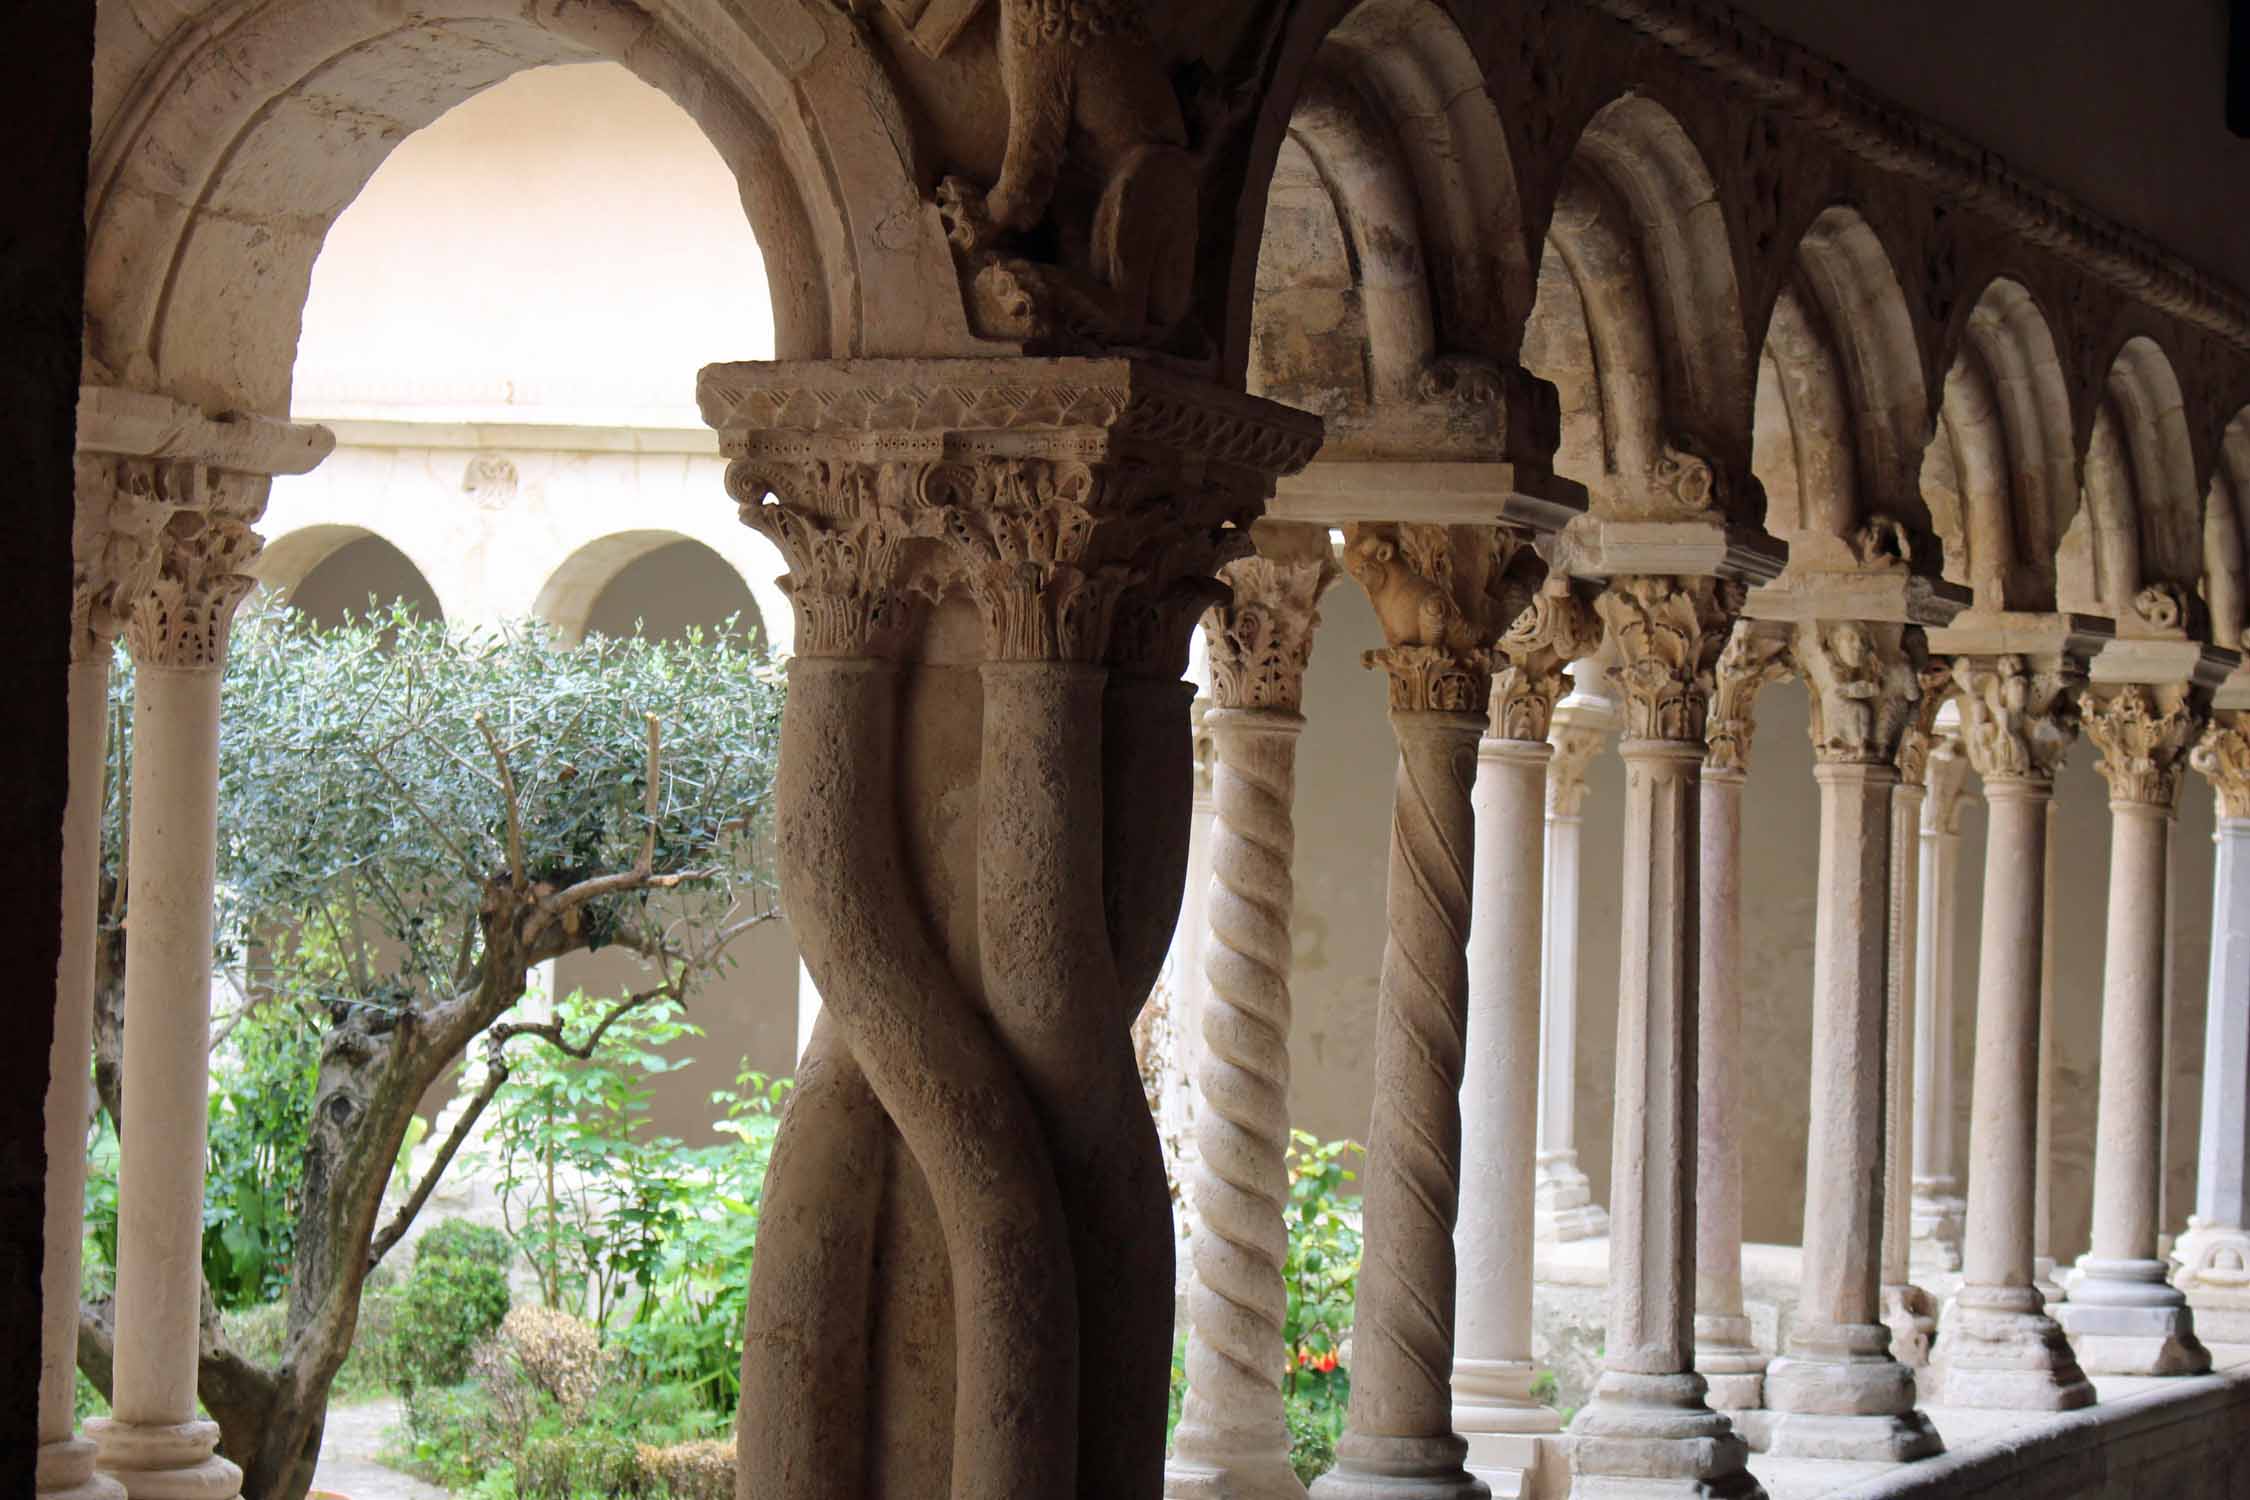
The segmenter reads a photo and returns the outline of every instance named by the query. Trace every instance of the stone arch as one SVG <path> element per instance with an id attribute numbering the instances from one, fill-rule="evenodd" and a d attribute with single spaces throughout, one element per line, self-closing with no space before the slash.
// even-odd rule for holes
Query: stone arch
<path id="1" fill-rule="evenodd" d="M 1738 522 L 1756 521 L 1762 508 L 1750 476 L 1754 385 L 1729 234 L 1713 176 L 1679 120 L 1649 98 L 1627 95 L 1591 117 L 1569 157 L 1553 210 L 1523 348 L 1526 368 L 1559 387 L 1566 417 L 1559 471 L 1588 485 L 1599 508 L 1621 515 L 1716 506 Z"/>
<path id="2" fill-rule="evenodd" d="M 1816 217 L 1799 242 L 1788 279 L 1776 300 L 1760 356 L 1755 413 L 1754 464 L 1767 498 L 1767 530 L 1791 542 L 1793 565 L 1848 567 L 1864 560 L 1854 549 L 1889 551 L 1892 522 L 1908 556 L 1934 571 L 1938 551 L 1927 508 L 1914 479 L 1931 430 L 1930 403 L 1905 295 L 1890 258 L 1866 220 L 1849 206 L 1835 205 Z"/>
<path id="3" fill-rule="evenodd" d="M 1253 388 L 1297 389 L 1307 384 L 1277 354 L 1281 325 L 1267 313 L 1286 310 L 1292 286 L 1323 284 L 1345 268 L 1361 304 L 1373 400 L 1413 398 L 1433 357 L 1450 354 L 1501 362 L 1513 360 L 1533 278 L 1506 135 L 1474 54 L 1454 21 L 1432 0 L 1361 0 L 1298 20 L 1291 69 L 1266 95 L 1229 255 L 1223 369 L 1243 371 Z M 1287 241 L 1310 227 L 1288 200 L 1305 186 L 1307 167 L 1329 197 L 1337 239 L 1307 256 Z M 1308 357 L 1308 369 L 1324 364 L 1315 351 L 1286 351 Z"/>
<path id="4" fill-rule="evenodd" d="M 425 559 L 414 556 L 414 538 L 398 539 L 363 526 L 333 522 L 318 522 L 293 528 L 269 539 L 252 565 L 251 573 L 265 588 L 287 599 L 320 569 L 357 545 L 375 541 L 397 556 L 420 582 L 421 591 L 435 606 L 438 618 L 453 618 L 455 613 L 432 580 L 436 572 Z"/>
<path id="5" fill-rule="evenodd" d="M 757 633 L 775 652 L 786 654 L 793 640 L 793 617 L 776 580 L 786 566 L 770 542 L 747 528 L 737 528 L 742 535 L 692 536 L 676 530 L 646 529 L 612 532 L 592 538 L 575 547 L 548 574 L 531 606 L 531 613 L 574 642 L 584 637 L 594 608 L 604 589 L 632 564 L 674 544 L 689 543 L 707 550 L 740 576 L 752 599 Z"/>
<path id="6" fill-rule="evenodd" d="M 1999 277 L 1988 284 L 1964 316 L 1943 391 L 1935 434 L 1924 454 L 1920 489 L 1945 550 L 1943 576 L 1971 588 L 1977 610 L 2050 610 L 2057 607 L 2057 550 L 2078 506 L 2077 467 L 2068 393 L 2051 327 L 2029 291 L 2019 282 Z"/>
<path id="7" fill-rule="evenodd" d="M 903 217 L 901 260 L 933 261 L 952 290 L 951 265 L 919 207 L 903 124 L 899 110 L 846 18 L 793 7 L 766 7 L 754 23 L 716 0 L 669 0 L 648 10 L 624 0 L 535 9 L 511 0 L 446 0 L 409 12 L 368 0 L 219 0 L 182 25 L 134 80 L 96 140 L 89 197 L 88 316 L 94 377 L 162 391 L 205 407 L 286 414 L 297 319 L 325 230 L 398 141 L 473 93 L 529 66 L 616 60 L 685 108 L 735 174 L 774 289 L 776 339 L 784 356 L 819 356 L 928 344 L 932 306 L 926 277 L 861 267 L 874 216 Z"/>
<path id="8" fill-rule="evenodd" d="M 2223 433 L 2204 511 L 2202 594 L 2214 643 L 2224 648 L 2240 650 L 2250 609 L 2250 558 L 2245 549 L 2250 543 L 2250 407 L 2236 414 Z"/>
<path id="9" fill-rule="evenodd" d="M 2083 505 L 2064 541 L 2058 565 L 2063 604 L 2162 629 L 2198 629 L 2201 622 L 2191 619 L 2201 582 L 2203 517 L 2181 388 L 2169 358 L 2151 338 L 2137 334 L 2122 345 L 2097 395 L 2083 463 Z"/>

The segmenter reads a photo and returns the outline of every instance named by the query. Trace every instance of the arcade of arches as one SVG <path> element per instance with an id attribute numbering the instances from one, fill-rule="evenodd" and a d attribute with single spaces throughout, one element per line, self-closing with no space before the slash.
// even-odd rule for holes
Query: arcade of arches
<path id="1" fill-rule="evenodd" d="M 791 661 L 776 816 L 789 925 L 821 997 L 768 1181 L 745 1340 L 739 1478 L 743 1497 L 1296 1497 L 1280 1395 L 1298 745 L 1324 595 L 1362 600 L 1395 744 L 1349 1423 L 1319 1500 L 1857 1493 L 2228 1496 L 2250 1493 L 2250 1376 L 2214 1371 L 2250 1347 L 2250 694 L 2250 299 L 1734 14 L 1693 0 L 1250 0 L 1201 7 L 1116 0 L 101 0 L 94 43 L 59 963 L 48 1093 L 40 1493 L 228 1500 L 241 1480 L 196 1412 L 197 1289 L 219 679 L 232 611 L 258 575 L 300 583 L 367 529 L 316 501 L 357 449 L 292 407 L 295 352 L 324 237 L 394 147 L 474 93 L 549 63 L 620 63 L 693 118 L 758 240 L 777 358 L 705 365 L 693 387 L 717 447 L 700 505 L 731 507 L 788 571 L 759 613 Z M 1745 1307 L 1746 1109 L 1763 1041 L 1745 1024 L 1744 872 L 1779 800 L 1753 759 L 1756 704 L 1786 678 L 1803 692 L 1815 791 L 1801 1255 L 1779 1349 Z M 108 645 L 123 637 L 138 679 L 114 1415 L 78 1434 L 71 1408 L 98 792 Z M 2088 1252 L 2054 1265 L 2046 1147 L 2062 888 L 2098 888 L 2104 929 Z M 2218 800 L 2194 1206 L 2181 1235 L 2165 1200 L 2175 942 L 2175 823 L 2197 777 Z M 1160 976 L 1190 1035 L 1186 1405 L 1165 1451 L 1176 1236 L 1133 1028 Z M 1615 891 L 1617 1012 L 1606 1183 L 1573 1159 L 1579 892 Z M 1533 1269 L 1597 1242 L 1606 1303 L 1599 1378 L 1569 1426 L 1533 1392 Z M 641 516 L 561 549 L 533 604 L 571 630 L 595 624 L 604 583 L 680 528 Z M 2057 868 L 2057 774 L 2082 740 L 2106 788 L 2107 867 Z M 1580 836 L 1585 767 L 1614 731 L 1623 770 L 1615 877 Z M 1950 851 L 1971 770 L 1986 808 L 1981 882 Z M 504 504 L 517 472 L 461 452 L 463 505 Z M 1975 1036 L 1969 1066 L 1952 1066 L 1955 1009 Z"/>

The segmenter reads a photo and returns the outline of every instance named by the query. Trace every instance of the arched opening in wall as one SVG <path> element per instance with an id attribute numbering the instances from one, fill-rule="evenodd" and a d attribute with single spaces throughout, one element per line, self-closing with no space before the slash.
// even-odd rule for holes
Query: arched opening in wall
<path id="1" fill-rule="evenodd" d="M 2202 596 L 2203 514 L 2180 388 L 2169 359 L 2152 339 L 2138 335 L 2121 347 L 2100 393 L 2082 466 L 2084 504 L 2063 537 L 2057 560 L 2059 597 L 2064 608 L 2107 615 L 2129 631 L 2198 631 Z"/>
<path id="2" fill-rule="evenodd" d="M 2250 408 L 2236 414 L 2223 433 L 2204 512 L 2204 601 L 2210 615 L 2213 642 L 2224 648 L 2240 649 L 2250 600 Z"/>
<path id="3" fill-rule="evenodd" d="M 440 602 L 420 569 L 401 550 L 378 534 L 335 528 L 323 536 L 317 528 L 271 541 L 261 559 L 260 577 L 317 628 L 336 628 L 349 618 L 364 619 L 401 605 L 420 620 L 434 622 L 445 618 Z M 318 550 L 308 563 L 299 561 Z"/>
<path id="4" fill-rule="evenodd" d="M 709 634 L 725 633 L 756 651 L 765 647 L 765 633 L 758 607 L 741 574 L 712 548 L 692 539 L 666 536 L 618 563 L 585 606 L 580 632 L 622 638 L 638 635 L 653 640 L 682 640 L 694 629 Z M 572 560 L 608 550 L 603 543 L 596 543 Z M 632 545 L 624 537 L 607 540 Z"/>

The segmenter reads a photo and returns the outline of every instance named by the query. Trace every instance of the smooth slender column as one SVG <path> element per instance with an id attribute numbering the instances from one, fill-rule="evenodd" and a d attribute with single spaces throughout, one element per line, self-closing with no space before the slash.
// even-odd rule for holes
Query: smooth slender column
<path id="1" fill-rule="evenodd" d="M 2052 779 L 2074 732 L 2073 704 L 2081 678 L 2065 661 L 2030 665 L 2018 655 L 1962 656 L 1956 662 L 1970 758 L 1983 779 L 1989 806 L 1963 1283 L 1931 1362 L 1938 1400 L 1949 1405 L 2058 1409 L 2087 1405 L 2095 1397 L 2058 1325 L 2043 1312 L 2044 1300 L 2032 1281 L 2035 1165 L 2045 860 Z"/>
<path id="2" fill-rule="evenodd" d="M 1606 1234 L 1609 1215 L 1592 1197 L 1591 1183 L 1578 1162 L 1575 1146 L 1575 1079 L 1583 811 L 1588 763 L 1609 743 L 1616 715 L 1608 700 L 1586 690 L 1580 675 L 1597 669 L 1584 660 L 1573 669 L 1578 685 L 1556 708 L 1548 739 L 1554 751 L 1548 770 L 1541 908 L 1541 1040 L 1535 1200 L 1535 1237 L 1544 1241 L 1568 1241 Z"/>
<path id="3" fill-rule="evenodd" d="M 1954 1096 L 1954 978 L 1957 951 L 1959 871 L 1961 840 L 1959 820 L 1969 766 L 1958 737 L 1958 709 L 1950 703 L 1938 715 L 1939 737 L 1929 751 L 1919 833 L 1919 916 L 1916 924 L 1914 1062 L 1913 1262 L 1948 1272 L 1960 1269 L 1965 1206 L 1955 1171 Z"/>
<path id="4" fill-rule="evenodd" d="M 1559 578 L 1550 580 L 1500 642 L 1504 659 L 1491 695 L 1491 734 L 1481 741 L 1473 798 L 1476 845 L 1468 951 L 1469 1013 L 1467 1064 L 1462 1093 L 1463 1146 L 1461 1211 L 1455 1237 L 1459 1279 L 1453 1387 L 1453 1425 L 1469 1444 L 1468 1467 L 1500 1492 L 1520 1493 L 1539 1459 L 1532 1435 L 1560 1431 L 1560 1414 L 1533 1396 L 1534 1183 L 1539 1071 L 1541 829 L 1552 749 L 1547 737 L 1569 659 L 1599 643 L 1593 612 Z"/>
<path id="5" fill-rule="evenodd" d="M 2136 684 L 2090 692 L 2084 727 L 2103 752 L 2100 768 L 2110 787 L 2113 822 L 2091 1248 L 2073 1271 L 2070 1300 L 2059 1315 L 2085 1369 L 2096 1374 L 2171 1375 L 2209 1371 L 2210 1354 L 2197 1339 L 2186 1296 L 2166 1282 L 2167 1266 L 2158 1253 L 2162 1126 L 2169 847 L 2183 762 L 2202 725 L 2203 707 L 2185 686 L 2146 687 Z"/>
<path id="6" fill-rule="evenodd" d="M 1495 633 L 1482 591 L 1491 569 L 1490 529 L 1364 524 L 1347 531 L 1345 565 L 1366 590 L 1391 644 L 1367 657 L 1389 673 L 1391 720 L 1399 750 L 1387 886 L 1388 936 L 1379 985 L 1372 1117 L 1363 1203 L 1365 1234 L 1353 1334 L 1352 1389 L 1336 1467 L 1311 1486 L 1317 1500 L 1483 1500 L 1491 1491 L 1464 1468 L 1468 1445 L 1453 1429 L 1451 1412 L 1456 1276 L 1453 1234 L 1459 1207 L 1461 1114 L 1468 1000 L 1467 952 L 1474 842 L 1471 789 L 1491 684 L 1489 642 Z"/>
<path id="7" fill-rule="evenodd" d="M 1764 685 L 1788 676 L 1786 629 L 1738 622 L 1717 665 L 1699 798 L 1700 890 L 1695 1302 L 1695 1369 L 1707 1380 L 1709 1405 L 1734 1412 L 1761 1407 L 1767 1357 L 1756 1345 L 1743 1304 L 1741 1265 L 1743 1194 L 1742 1141 L 1744 1071 L 1742 1057 L 1741 848 L 1742 795 L 1755 728 L 1755 699 Z"/>
<path id="8" fill-rule="evenodd" d="M 1206 973 L 1195 1014 L 1203 1042 L 1195 1068 L 1197 1154 L 1189 1177 L 1193 1206 L 1186 1391 L 1163 1489 L 1174 1500 L 1303 1500 L 1305 1489 L 1292 1467 L 1283 1403 L 1287 1180 L 1294 773 L 1304 670 L 1318 622 L 1317 601 L 1336 574 L 1324 530 L 1285 550 L 1261 525 L 1260 545 L 1283 554 L 1242 559 L 1221 572 L 1233 598 L 1205 617 L 1214 706 L 1202 720 L 1212 743 L 1212 802 L 1207 893 L 1198 904 L 1208 927 L 1199 948 Z"/>
<path id="9" fill-rule="evenodd" d="M 1912 1278 L 1912 1170 L 1915 1106 L 1916 1018 L 1922 1007 L 1917 959 L 1920 900 L 1920 822 L 1925 793 L 1923 773 L 1928 741 L 1925 735 L 1908 765 L 1903 749 L 1901 781 L 1892 791 L 1890 928 L 1885 1056 L 1886 1095 L 1883 1132 L 1885 1145 L 1882 1211 L 1882 1306 L 1894 1357 L 1911 1366 L 1925 1365 L 1935 1325 L 1935 1303 Z"/>
<path id="10" fill-rule="evenodd" d="M 111 638 L 74 630 L 68 705 L 69 785 L 63 831 L 62 934 L 45 1113 L 47 1170 L 43 1270 L 43 1313 L 36 1483 L 41 1500 L 113 1500 L 125 1492 L 114 1479 L 95 1473 L 96 1446 L 76 1433 L 74 1398 L 82 1255 L 95 947 Z"/>
<path id="11" fill-rule="evenodd" d="M 2054 1119 L 2054 1043 L 2058 973 L 2057 943 L 2058 931 L 2050 915 L 2059 909 L 2058 889 L 2059 807 L 2049 798 L 2046 815 L 2042 910 L 2046 915 L 2040 937 L 2040 978 L 2034 1171 L 2033 1246 L 2033 1282 L 2049 1306 L 2067 1300 L 2068 1292 L 2057 1276 L 2052 1240 L 2053 1129 Z"/>
<path id="12" fill-rule="evenodd" d="M 1811 1081 L 1800 1301 L 1784 1353 L 1767 1371 L 1767 1405 L 1777 1413 L 1768 1446 L 1789 1456 L 1904 1461 L 1940 1451 L 1936 1431 L 1915 1407 L 1915 1373 L 1891 1356 L 1881 1301 L 1881 1197 L 1885 1156 L 1885 1045 L 1889 1006 L 1891 799 L 1899 741 L 1918 695 L 1919 631 L 1899 624 L 1846 621 L 1801 623 L 1795 633 L 1795 657 L 1811 691 L 1811 727 L 1821 801 L 1812 1010 Z"/>
<path id="13" fill-rule="evenodd" d="M 2173 1249 L 2174 1284 L 2186 1294 L 2201 1338 L 2211 1343 L 2250 1344 L 2250 713 L 2218 712 L 2191 755 L 2191 762 L 2213 786 L 2217 801 L 2213 911 L 2211 928 L 2196 1206 L 2187 1228 Z"/>
<path id="14" fill-rule="evenodd" d="M 1747 1448 L 1726 1418 L 1705 1405 L 1706 1381 L 1693 1368 L 1699 964 L 1699 782 L 1713 670 L 1740 595 L 1715 579 L 1627 575 L 1613 579 L 1596 603 L 1620 658 L 1613 679 L 1625 695 L 1627 798 L 1621 885 L 1622 911 L 1609 1303 L 1605 1362 L 1592 1399 L 1574 1419 L 1573 1496 L 1762 1495 L 1746 1468 Z"/>

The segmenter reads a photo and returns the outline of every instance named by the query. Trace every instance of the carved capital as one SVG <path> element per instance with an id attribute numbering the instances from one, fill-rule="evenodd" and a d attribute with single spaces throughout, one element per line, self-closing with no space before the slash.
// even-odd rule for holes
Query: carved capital
<path id="1" fill-rule="evenodd" d="M 1706 728 L 1706 770 L 1745 773 L 1756 728 L 1755 703 L 1762 688 L 1791 676 L 1787 627 L 1745 620 L 1736 622 L 1719 657 L 1715 670 L 1712 702 Z"/>
<path id="2" fill-rule="evenodd" d="M 1303 677 L 1319 622 L 1318 601 L 1340 570 L 1324 549 L 1318 557 L 1300 561 L 1261 556 L 1246 557 L 1226 565 L 1220 575 L 1231 596 L 1204 617 L 1203 624 L 1212 673 L 1213 695 L 1218 707 L 1299 712 L 1302 702 Z"/>
<path id="3" fill-rule="evenodd" d="M 1810 732 L 1816 761 L 1836 764 L 1891 765 L 1922 694 L 1920 674 L 1924 650 L 1920 628 L 1894 623 L 1851 621 L 1808 621 L 1795 628 L 1794 654 L 1811 694 Z"/>
<path id="4" fill-rule="evenodd" d="M 1490 704 L 1491 735 L 1500 739 L 1535 742 L 1547 740 L 1555 706 L 1570 686 L 1568 666 L 1600 646 L 1600 622 L 1592 607 L 1577 595 L 1569 578 L 1551 574 L 1499 640 L 1497 665 Z"/>
<path id="5" fill-rule="evenodd" d="M 1924 783 L 1930 758 L 1941 740 L 1936 721 L 1938 712 L 1955 691 L 1952 658 L 1925 657 L 1918 673 L 1920 694 L 1900 742 L 1897 758 L 1902 784 L 1919 786 Z"/>
<path id="6" fill-rule="evenodd" d="M 1552 728 L 1548 739 L 1555 751 L 1548 767 L 1546 790 L 1546 814 L 1549 819 L 1581 815 L 1586 793 L 1585 775 L 1590 762 L 1608 743 L 1607 731 L 1584 725 L 1557 725 Z"/>
<path id="7" fill-rule="evenodd" d="M 161 534 L 173 507 L 165 497 L 192 483 L 192 477 L 168 476 L 162 471 L 178 462 L 81 451 L 76 457 L 71 652 L 73 661 L 90 659 L 108 651 L 132 614 L 134 606 L 156 580 L 162 564 Z"/>
<path id="8" fill-rule="evenodd" d="M 744 522 L 765 535 L 781 551 L 791 570 L 780 580 L 795 613 L 795 654 L 809 657 L 890 655 L 903 643 L 919 608 L 937 592 L 931 581 L 910 566 L 918 527 L 899 497 L 919 489 L 919 474 L 901 466 L 818 459 L 794 462 L 744 457 L 729 463 L 724 483 Z"/>
<path id="9" fill-rule="evenodd" d="M 2136 684 L 2090 686 L 2083 699 L 2084 730 L 2102 754 L 2097 766 L 2109 787 L 2113 803 L 2139 804 L 2170 811 L 2176 808 L 2182 771 L 2207 719 L 2206 697 L 2186 684 L 2151 686 Z"/>
<path id="10" fill-rule="evenodd" d="M 2250 712 L 2217 711 L 2190 753 L 2190 765 L 2212 784 L 2222 818 L 2250 818 Z"/>
<path id="11" fill-rule="evenodd" d="M 1926 766 L 1923 823 L 1925 829 L 1947 835 L 1957 835 L 1960 831 L 1960 811 L 1967 801 L 1966 791 L 1970 767 L 1965 748 L 1958 736 L 1946 735 L 1938 738 L 1933 745 Z"/>
<path id="12" fill-rule="evenodd" d="M 1617 647 L 1618 663 L 1608 674 L 1623 698 L 1626 738 L 1703 743 L 1717 660 L 1742 601 L 1743 588 L 1732 581 L 1700 576 L 1630 575 L 1611 579 L 1595 605 Z"/>
<path id="13" fill-rule="evenodd" d="M 2079 718 L 2077 701 L 2084 682 L 2083 672 L 2065 658 L 2035 663 L 2010 652 L 1995 656 L 1963 656 L 1956 659 L 1954 673 L 1963 711 L 1963 740 L 1969 759 L 1982 778 L 2051 781 L 2077 733 Z"/>
<path id="14" fill-rule="evenodd" d="M 1383 668 L 1389 675 L 1392 710 L 1482 714 L 1487 710 L 1493 670 L 1492 635 L 1496 602 L 1492 585 L 1499 571 L 1503 538 L 1495 528 L 1404 523 L 1356 523 L 1347 529 L 1343 564 L 1367 594 L 1385 634 L 1386 648 L 1365 653 L 1366 666 Z"/>
<path id="15" fill-rule="evenodd" d="M 251 526 L 263 509 L 266 476 L 224 471 L 186 460 L 125 460 L 145 467 L 149 498 L 163 513 L 154 570 L 126 607 L 123 634 L 137 663 L 181 670 L 216 670 L 222 665 L 234 611 L 256 582 L 247 571 L 263 543 Z"/>

